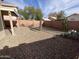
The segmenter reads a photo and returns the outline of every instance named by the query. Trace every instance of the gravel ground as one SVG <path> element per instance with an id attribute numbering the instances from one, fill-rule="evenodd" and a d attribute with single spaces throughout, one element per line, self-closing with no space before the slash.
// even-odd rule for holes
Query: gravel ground
<path id="1" fill-rule="evenodd" d="M 9 59 L 8 58 L 10 59 L 10 57 L 16 59 L 78 59 L 79 53 L 79 41 L 72 40 L 63 38 L 62 37 L 54 36 L 59 34 L 62 33 L 58 31 L 54 31 L 47 29 L 49 30 L 45 29 L 41 30 L 43 31 L 33 30 L 35 29 L 31 30 L 30 29 L 25 27 L 26 28 L 22 27 L 24 28 L 18 28 L 20 29 L 14 28 L 15 32 L 15 36 L 13 36 L 9 33 L 10 32 L 6 30 L 6 34 L 7 34 L 5 38 L 4 39 L 0 41 L 0 59 L 7 59 L 5 58 Z"/>
<path id="2" fill-rule="evenodd" d="M 27 43 L 29 44 L 25 43 L 21 44 L 15 47 L 10 48 L 7 46 L 6 46 L 1 50 L 0 51 L 0 56 L 9 56 L 15 59 L 78 59 L 77 56 L 79 56 L 79 42 L 74 40 L 66 39 L 59 37 L 55 37 L 51 38 L 39 41 L 31 43 Z"/>
<path id="3" fill-rule="evenodd" d="M 18 28 L 14 28 L 15 34 L 15 36 L 12 36 L 10 32 L 11 31 L 5 30 L 6 34 L 6 37 L 4 39 L 0 40 L 0 49 L 1 49 L 6 46 L 12 47 L 17 46 L 20 44 L 25 43 L 32 43 L 33 42 L 42 40 L 53 37 L 56 35 L 60 34 L 62 32 L 58 31 L 52 31 L 54 30 L 44 28 L 44 29 L 40 31 L 35 29 L 31 29 L 30 31 L 30 28 L 25 27 L 22 27 Z"/>

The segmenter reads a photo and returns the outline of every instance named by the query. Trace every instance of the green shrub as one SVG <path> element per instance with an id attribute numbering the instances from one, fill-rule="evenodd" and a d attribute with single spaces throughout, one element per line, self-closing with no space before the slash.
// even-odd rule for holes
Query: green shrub
<path id="1" fill-rule="evenodd" d="M 76 31 L 76 30 L 73 30 L 66 32 L 60 35 L 64 38 L 76 40 L 79 40 L 79 32 Z"/>

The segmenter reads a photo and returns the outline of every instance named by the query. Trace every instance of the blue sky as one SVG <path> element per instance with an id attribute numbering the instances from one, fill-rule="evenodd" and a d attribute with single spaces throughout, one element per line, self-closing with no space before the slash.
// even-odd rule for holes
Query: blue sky
<path id="1" fill-rule="evenodd" d="M 20 8 L 22 9 L 26 6 L 32 5 L 33 6 L 36 8 L 41 8 L 42 11 L 45 17 L 47 17 L 48 14 L 52 12 L 56 12 L 55 11 L 57 12 L 62 10 L 66 12 L 64 13 L 68 16 L 74 13 L 79 13 L 79 0 L 6 0 L 4 1 L 12 3 L 16 5 Z"/>

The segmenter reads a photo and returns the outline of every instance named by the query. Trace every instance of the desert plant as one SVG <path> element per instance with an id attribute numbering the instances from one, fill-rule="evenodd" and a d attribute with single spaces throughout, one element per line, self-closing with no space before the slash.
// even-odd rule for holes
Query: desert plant
<path id="1" fill-rule="evenodd" d="M 72 30 L 67 32 L 66 32 L 61 35 L 63 37 L 68 39 L 79 40 L 79 32 L 75 31 L 77 30 Z"/>
<path id="2" fill-rule="evenodd" d="M 63 27 L 63 31 L 68 31 L 68 22 L 66 17 L 64 11 L 61 11 L 57 13 L 57 20 L 62 22 Z"/>
<path id="3" fill-rule="evenodd" d="M 63 29 L 64 31 L 68 31 L 68 22 L 66 18 L 66 16 L 62 21 Z"/>

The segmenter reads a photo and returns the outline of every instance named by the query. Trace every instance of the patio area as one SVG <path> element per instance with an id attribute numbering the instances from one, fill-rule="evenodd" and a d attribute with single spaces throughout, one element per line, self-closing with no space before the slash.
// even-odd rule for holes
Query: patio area
<path id="1" fill-rule="evenodd" d="M 0 40 L 0 48 L 1 50 L 4 46 L 15 47 L 13 46 L 18 46 L 19 44 L 26 43 L 32 43 L 38 41 L 44 40 L 49 38 L 54 37 L 54 36 L 59 34 L 63 32 L 53 30 L 49 28 L 44 28 L 40 31 L 36 29 L 31 29 L 27 27 L 23 27 L 17 28 L 15 26 L 14 31 L 15 31 L 15 35 L 13 37 L 11 34 L 9 30 L 5 30 L 6 34 L 6 37 L 4 39 Z"/>

